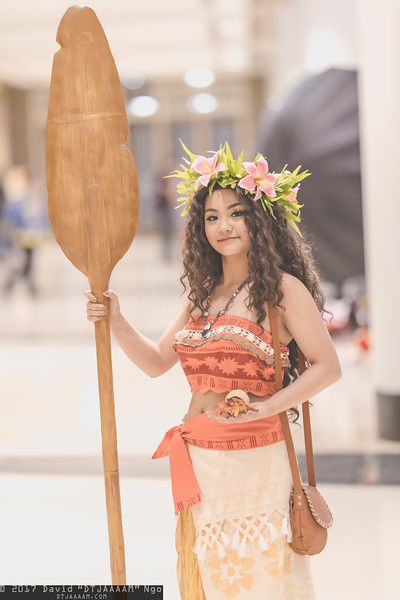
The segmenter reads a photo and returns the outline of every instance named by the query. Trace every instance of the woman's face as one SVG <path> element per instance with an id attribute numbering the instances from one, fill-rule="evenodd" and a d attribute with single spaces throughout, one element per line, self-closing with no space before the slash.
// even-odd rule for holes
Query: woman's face
<path id="1" fill-rule="evenodd" d="M 248 210 L 237 194 L 232 189 L 218 189 L 206 198 L 204 220 L 205 234 L 209 243 L 216 251 L 225 256 L 229 256 L 248 252 L 250 248 L 250 240 L 247 226 L 245 220 L 244 215 Z"/>

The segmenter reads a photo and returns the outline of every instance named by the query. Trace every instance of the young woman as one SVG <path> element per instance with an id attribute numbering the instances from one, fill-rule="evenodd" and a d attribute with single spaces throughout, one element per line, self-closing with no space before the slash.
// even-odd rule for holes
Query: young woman
<path id="1" fill-rule="evenodd" d="M 176 538 L 178 577 L 182 600 L 263 599 L 268 598 L 298 600 L 315 598 L 308 557 L 294 553 L 289 544 L 291 534 L 288 513 L 292 478 L 278 413 L 285 411 L 298 418 L 296 406 L 313 397 L 342 376 L 335 349 L 321 315 L 324 300 L 309 246 L 303 239 L 296 225 L 299 220 L 298 184 L 308 173 L 283 171 L 279 174 L 270 173 L 265 158 L 258 154 L 253 163 L 242 162 L 242 156 L 234 160 L 227 144 L 210 158 L 195 156 L 185 148 L 190 158 L 181 171 L 175 171 L 174 176 L 182 178 L 177 191 L 186 194 L 183 199 L 188 217 L 182 254 L 184 271 L 180 281 L 190 290 L 179 314 L 157 343 L 153 343 L 128 323 L 121 313 L 117 293 L 108 289 L 109 309 L 87 291 L 87 316 L 92 323 L 109 315 L 112 332 L 123 350 L 136 366 L 152 377 L 160 376 L 180 360 L 191 387 L 192 397 L 182 424 L 168 431 L 152 458 L 169 455 L 177 525 Z M 284 374 L 282 389 L 275 393 L 274 355 L 269 306 L 276 320 Z M 298 347 L 308 359 L 309 367 L 300 377 L 296 371 Z"/>

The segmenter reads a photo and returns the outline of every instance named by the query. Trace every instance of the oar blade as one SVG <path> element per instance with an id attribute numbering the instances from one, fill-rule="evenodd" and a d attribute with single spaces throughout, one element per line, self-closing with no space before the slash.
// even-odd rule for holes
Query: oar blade
<path id="1" fill-rule="evenodd" d="M 139 193 L 135 160 L 125 144 L 129 137 L 129 129 L 119 77 L 105 34 L 93 10 L 74 6 L 67 10 L 60 23 L 56 37 L 62 48 L 54 55 L 46 133 L 46 151 L 49 216 L 55 236 L 64 253 L 74 265 L 92 281 L 107 284 L 112 269 L 130 247 L 137 228 L 139 212 Z"/>

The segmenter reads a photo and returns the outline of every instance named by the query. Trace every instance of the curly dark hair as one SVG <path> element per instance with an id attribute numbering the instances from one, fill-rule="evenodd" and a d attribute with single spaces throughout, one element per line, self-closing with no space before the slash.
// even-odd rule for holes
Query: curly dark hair
<path id="1" fill-rule="evenodd" d="M 255 202 L 239 187 L 231 191 L 236 193 L 245 208 L 244 218 L 248 228 L 251 245 L 247 254 L 250 280 L 247 309 L 254 309 L 257 316 L 256 322 L 263 332 L 262 322 L 266 319 L 265 303 L 269 301 L 275 306 L 279 306 L 283 296 L 280 284 L 283 273 L 286 272 L 298 278 L 308 289 L 321 313 L 326 312 L 323 307 L 326 299 L 319 282 L 319 277 L 312 253 L 312 243 L 302 231 L 303 239 L 298 235 L 288 223 L 280 206 L 276 203 L 274 207 L 275 219 L 265 211 L 260 202 Z M 189 287 L 188 299 L 193 303 L 190 312 L 191 319 L 196 308 L 203 313 L 210 309 L 210 297 L 214 289 L 221 281 L 223 272 L 221 255 L 209 243 L 205 235 L 204 220 L 205 202 L 210 190 L 204 186 L 195 195 L 190 204 L 183 245 L 181 250 L 184 271 L 180 279 L 185 291 Z M 289 343 L 290 367 L 285 370 L 283 382 L 284 387 L 293 382 L 298 376 L 298 346 L 294 339 Z M 296 421 L 299 415 L 298 410 L 294 408 L 289 411 Z M 213 190 L 222 189 L 216 184 Z"/>

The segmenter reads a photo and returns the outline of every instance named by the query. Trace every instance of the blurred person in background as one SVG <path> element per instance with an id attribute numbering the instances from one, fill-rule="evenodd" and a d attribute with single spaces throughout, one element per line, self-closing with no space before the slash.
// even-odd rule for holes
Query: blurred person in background
<path id="1" fill-rule="evenodd" d="M 0 262 L 3 262 L 6 258 L 10 245 L 7 233 L 7 229 L 4 217 L 4 209 L 5 199 L 3 183 L 3 177 L 4 176 L 0 175 Z"/>
<path id="2" fill-rule="evenodd" d="M 164 178 L 163 175 L 172 169 L 172 162 L 169 158 L 164 161 L 163 172 L 159 174 L 157 182 L 156 205 L 156 211 L 158 215 L 161 234 L 162 248 L 162 259 L 169 263 L 172 259 L 172 247 L 175 237 L 175 217 L 174 213 L 175 193 L 174 187 L 169 180 Z"/>
<path id="3" fill-rule="evenodd" d="M 30 295 L 34 297 L 39 293 L 35 277 L 34 259 L 36 250 L 44 240 L 49 229 L 49 225 L 43 201 L 39 180 L 32 180 L 24 166 L 14 166 L 7 171 L 4 178 L 4 190 L 5 200 L 2 213 L 3 228 L 8 240 L 8 255 L 6 276 L 2 286 L 2 291 L 4 295 L 10 294 L 19 280 L 24 281 Z"/>
<path id="4" fill-rule="evenodd" d="M 182 600 L 265 599 L 311 600 L 315 598 L 308 556 L 296 553 L 290 545 L 291 537 L 289 503 L 293 480 L 279 414 L 286 410 L 293 418 L 298 419 L 298 406 L 337 380 L 341 374 L 338 358 L 322 317 L 324 298 L 308 244 L 298 233 L 297 225 L 289 223 L 299 208 L 296 197 L 298 183 L 306 174 L 290 173 L 280 176 L 269 173 L 266 159 L 257 156 L 253 164 L 234 159 L 226 146 L 209 158 L 189 154 L 188 166 L 173 175 L 182 179 L 177 189 L 187 217 L 182 255 L 184 272 L 180 280 L 188 294 L 178 315 L 155 344 L 128 322 L 122 314 L 117 293 L 113 289 L 103 292 L 110 304 L 104 305 L 89 291 L 84 294 L 87 299 L 87 319 L 93 323 L 108 316 L 113 335 L 130 360 L 150 377 L 159 377 L 180 360 L 193 394 L 181 425 L 168 430 L 152 459 L 169 455 L 175 511 L 179 515 L 176 529 L 177 571 Z M 283 388 L 276 392 L 274 349 L 271 323 L 273 318 L 279 338 L 274 340 L 281 351 Z M 297 370 L 299 347 L 311 365 L 300 376 Z M 262 202 L 270 202 L 267 197 L 274 198 L 273 218 Z"/>

